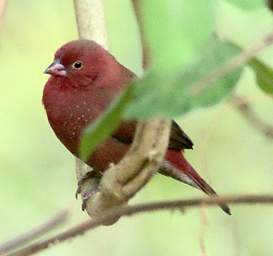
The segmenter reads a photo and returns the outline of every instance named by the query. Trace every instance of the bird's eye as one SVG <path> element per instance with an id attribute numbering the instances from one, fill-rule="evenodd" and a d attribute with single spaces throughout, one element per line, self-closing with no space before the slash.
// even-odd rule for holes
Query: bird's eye
<path id="1" fill-rule="evenodd" d="M 79 70 L 83 68 L 83 65 L 82 61 L 77 61 L 72 64 L 72 68 L 75 69 Z"/>

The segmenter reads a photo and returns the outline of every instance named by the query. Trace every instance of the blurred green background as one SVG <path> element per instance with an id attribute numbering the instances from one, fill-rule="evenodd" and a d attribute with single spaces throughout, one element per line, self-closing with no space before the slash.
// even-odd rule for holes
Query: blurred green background
<path id="1" fill-rule="evenodd" d="M 1 67 L 0 84 L 1 88 L 0 101 L 0 204 L 0 242 L 19 234 L 44 221 L 61 209 L 71 207 L 71 215 L 65 228 L 89 218 L 80 209 L 80 202 L 74 199 L 76 184 L 73 158 L 56 139 L 48 124 L 41 101 L 42 91 L 47 78 L 42 72 L 52 61 L 55 50 L 62 44 L 77 37 L 72 1 L 62 0 L 35 1 L 31 0 L 9 0 L 1 23 L 0 38 L 0 59 Z M 64 243 L 41 253 L 48 256 L 71 255 L 161 255 L 174 256 L 178 255 L 241 256 L 273 256 L 273 214 L 272 207 L 254 206 L 232 206 L 233 217 L 227 216 L 217 208 L 187 210 L 184 215 L 178 211 L 143 215 L 132 218 L 123 218 L 113 227 L 102 227 L 77 238 L 71 242 Z M 179 122 L 195 143 L 195 150 L 187 152 L 187 157 L 200 172 L 220 194 L 273 193 L 273 143 L 255 130 L 227 103 L 221 103 L 216 106 L 192 112 L 180 118 Z M 141 73 L 140 47 L 136 24 L 129 0 L 106 0 L 105 4 L 109 38 L 110 50 L 122 63 L 139 74 Z M 273 25 L 272 17 L 265 8 L 253 11 L 242 11 L 222 0 L 218 21 L 219 28 L 222 33 L 242 45 L 247 45 L 271 29 Z M 130 203 L 167 199 L 188 198 L 202 195 L 199 191 L 164 177 L 156 176 Z M 262 93 L 256 86 L 252 71 L 246 68 L 236 90 L 249 99 L 260 117 L 272 124 L 273 110 L 272 98 Z M 273 52 L 271 47 L 260 56 L 268 64 L 273 66 Z"/>

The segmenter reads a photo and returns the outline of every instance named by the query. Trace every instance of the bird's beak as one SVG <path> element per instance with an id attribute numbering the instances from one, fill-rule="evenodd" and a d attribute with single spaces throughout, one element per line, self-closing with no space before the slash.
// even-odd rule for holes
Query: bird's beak
<path id="1" fill-rule="evenodd" d="M 64 65 L 61 64 L 59 59 L 57 59 L 43 72 L 46 74 L 48 74 L 56 76 L 66 76 L 67 74 L 67 72 L 64 66 Z"/>

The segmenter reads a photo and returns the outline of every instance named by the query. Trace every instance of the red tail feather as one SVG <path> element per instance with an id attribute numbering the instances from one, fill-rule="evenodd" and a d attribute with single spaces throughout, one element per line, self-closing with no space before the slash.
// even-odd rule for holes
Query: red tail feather
<path id="1" fill-rule="evenodd" d="M 164 167 L 163 174 L 170 176 L 176 179 L 184 182 L 198 188 L 210 196 L 217 196 L 217 194 L 212 188 L 195 170 L 186 160 L 181 152 L 174 150 L 168 150 L 166 154 L 165 159 L 169 162 L 164 164 Z M 232 215 L 228 206 L 224 204 L 219 205 L 227 214 Z"/>

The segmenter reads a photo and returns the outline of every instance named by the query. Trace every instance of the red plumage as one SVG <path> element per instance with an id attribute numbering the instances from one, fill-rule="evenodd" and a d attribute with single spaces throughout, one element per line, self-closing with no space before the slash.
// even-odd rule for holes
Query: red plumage
<path id="1" fill-rule="evenodd" d="M 51 64 L 45 72 L 51 75 L 45 86 L 43 96 L 43 101 L 47 114 L 49 122 L 56 135 L 71 153 L 78 157 L 78 151 L 81 134 L 85 127 L 102 114 L 109 105 L 136 76 L 129 70 L 116 61 L 114 57 L 99 45 L 93 41 L 83 40 L 78 40 L 70 42 L 63 46 L 56 52 L 53 64 Z M 192 148 L 193 144 L 190 139 L 177 124 L 173 120 L 168 150 L 159 172 L 200 189 L 209 195 L 216 196 L 215 192 L 200 176 L 185 159 L 183 155 L 183 150 Z M 136 127 L 136 121 L 122 122 L 119 127 L 105 142 L 98 146 L 87 162 L 99 174 L 105 171 L 111 163 L 117 163 L 121 160 L 128 150 L 133 139 Z M 228 206 L 224 205 L 220 205 L 225 212 L 231 214 Z"/>

